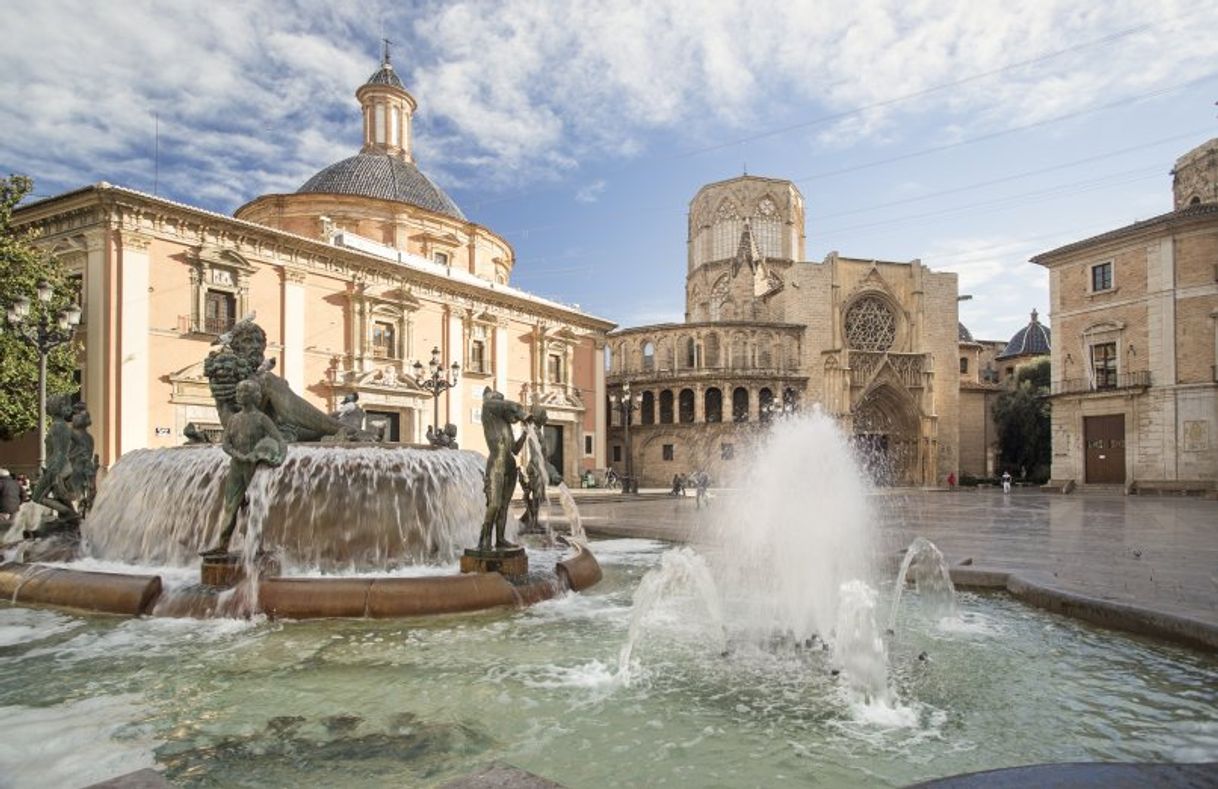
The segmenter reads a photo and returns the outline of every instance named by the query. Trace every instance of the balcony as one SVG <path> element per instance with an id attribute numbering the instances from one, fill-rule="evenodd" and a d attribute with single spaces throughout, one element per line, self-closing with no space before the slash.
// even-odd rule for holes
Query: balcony
<path id="1" fill-rule="evenodd" d="M 1104 392 L 1134 389 L 1145 389 L 1151 385 L 1151 375 L 1149 370 L 1139 371 L 1106 375 L 1093 379 L 1065 379 L 1052 382 L 1050 396 Z"/>

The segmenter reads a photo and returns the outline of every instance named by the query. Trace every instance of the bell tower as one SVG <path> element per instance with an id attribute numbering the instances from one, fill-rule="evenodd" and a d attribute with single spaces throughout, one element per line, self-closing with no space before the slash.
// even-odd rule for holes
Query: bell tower
<path id="1" fill-rule="evenodd" d="M 1218 202 L 1218 138 L 1214 138 L 1183 155 L 1176 162 L 1172 171 L 1173 179 L 1173 208 L 1179 210 L 1197 204 Z"/>
<path id="2" fill-rule="evenodd" d="M 418 103 L 406 90 L 391 64 L 389 49 L 390 43 L 386 38 L 383 42 L 382 62 L 379 69 L 355 93 L 361 105 L 364 122 L 364 133 L 361 153 L 381 153 L 398 157 L 408 162 L 413 162 L 412 145 L 412 117 Z"/>

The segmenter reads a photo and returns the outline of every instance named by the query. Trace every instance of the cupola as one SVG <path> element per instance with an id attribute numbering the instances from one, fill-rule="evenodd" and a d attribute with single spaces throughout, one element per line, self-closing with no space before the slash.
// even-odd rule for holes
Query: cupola
<path id="1" fill-rule="evenodd" d="M 364 121 L 364 132 L 361 153 L 384 153 L 413 163 L 412 144 L 412 117 L 418 103 L 407 91 L 394 70 L 390 60 L 389 42 L 385 40 L 380 68 L 356 91 L 356 98 L 360 102 Z"/>

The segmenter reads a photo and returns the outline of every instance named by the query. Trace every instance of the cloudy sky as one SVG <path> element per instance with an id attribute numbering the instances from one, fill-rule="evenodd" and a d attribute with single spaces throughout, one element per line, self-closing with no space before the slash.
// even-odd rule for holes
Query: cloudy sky
<path id="1" fill-rule="evenodd" d="M 629 325 L 682 318 L 687 204 L 700 185 L 743 172 L 794 180 L 808 201 L 807 258 L 820 261 L 831 249 L 853 257 L 922 261 L 961 276 L 962 320 L 981 338 L 1007 338 L 1035 307 L 1047 314 L 1047 276 L 1026 258 L 1040 251 L 1170 209 L 1170 169 L 1177 155 L 1218 134 L 1218 3 L 1166 0 L 988 2 L 703 0 L 430 2 L 267 0 L 260 2 L 0 1 L 7 33 L 0 64 L 0 172 L 28 172 L 43 196 L 104 180 L 226 213 L 262 193 L 292 191 L 317 170 L 357 151 L 361 125 L 353 92 L 377 67 L 381 37 L 393 40 L 393 64 L 421 105 L 416 118 L 416 152 L 421 168 L 447 189 L 468 216 L 505 236 L 518 252 L 514 284 Z"/>

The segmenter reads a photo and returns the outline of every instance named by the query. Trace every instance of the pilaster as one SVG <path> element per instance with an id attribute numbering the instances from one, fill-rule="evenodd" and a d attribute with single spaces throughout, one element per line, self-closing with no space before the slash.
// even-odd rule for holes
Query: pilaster
<path id="1" fill-rule="evenodd" d="M 124 230 L 121 235 L 118 321 L 119 325 L 119 389 L 118 394 L 119 416 L 119 455 L 147 446 L 149 441 L 149 337 L 150 237 Z"/>
<path id="2" fill-rule="evenodd" d="M 282 363 L 283 376 L 294 392 L 304 392 L 305 374 L 304 350 L 305 342 L 305 273 L 284 267 L 281 271 L 282 281 L 282 334 L 283 340 Z"/>

